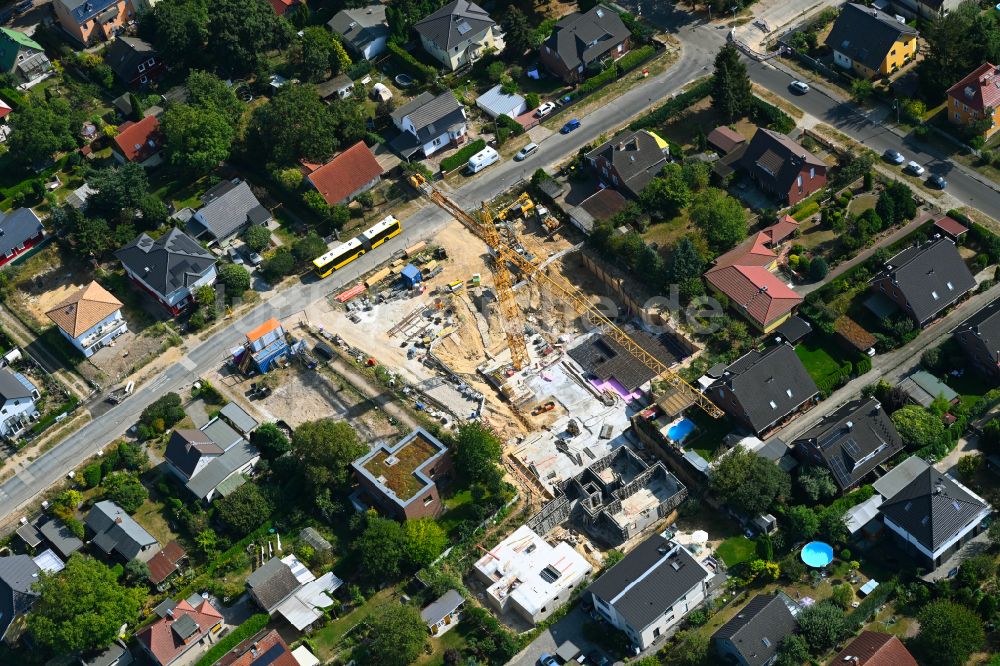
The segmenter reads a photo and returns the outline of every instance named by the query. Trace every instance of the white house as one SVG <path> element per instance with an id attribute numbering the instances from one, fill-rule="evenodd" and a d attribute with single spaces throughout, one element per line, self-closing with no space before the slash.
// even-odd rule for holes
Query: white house
<path id="1" fill-rule="evenodd" d="M 501 85 L 497 85 L 476 98 L 476 105 L 492 118 L 496 119 L 501 115 L 506 115 L 513 119 L 528 111 L 526 100 L 522 95 L 503 93 Z"/>
<path id="2" fill-rule="evenodd" d="M 37 419 L 40 415 L 36 407 L 36 401 L 40 399 L 40 392 L 26 377 L 19 373 L 12 372 L 4 367 L 0 371 L 0 427 L 0 436 L 15 438 L 33 420 Z"/>
<path id="3" fill-rule="evenodd" d="M 63 336 L 88 358 L 98 350 L 108 345 L 129 330 L 120 310 L 122 303 L 95 281 L 92 282 L 46 313 L 49 318 L 56 324 Z"/>
<path id="4" fill-rule="evenodd" d="M 176 475 L 190 492 L 200 500 L 208 503 L 217 497 L 229 495 L 245 482 L 260 458 L 260 454 L 252 444 L 224 421 L 217 417 L 198 430 L 190 429 L 178 429 L 173 432 L 168 442 L 164 456 L 167 468 Z"/>
<path id="5" fill-rule="evenodd" d="M 386 20 L 385 5 L 375 4 L 364 7 L 344 9 L 338 12 L 327 24 L 331 31 L 341 36 L 343 42 L 355 52 L 367 60 L 371 60 L 385 52 L 389 30 Z"/>
<path id="6" fill-rule="evenodd" d="M 467 138 L 467 118 L 464 109 L 450 90 L 436 96 L 429 92 L 425 92 L 406 104 L 392 112 L 391 116 L 395 125 L 402 133 L 389 144 L 407 160 L 418 151 L 428 157 L 437 151 L 464 143 Z"/>
<path id="7" fill-rule="evenodd" d="M 454 0 L 430 15 L 414 24 L 414 28 L 419 35 L 424 49 L 436 59 L 452 71 L 474 62 L 485 54 L 488 49 L 498 52 L 503 50 L 505 44 L 499 28 L 486 11 L 474 3 L 464 0 Z"/>
<path id="8" fill-rule="evenodd" d="M 153 296 L 173 315 L 177 315 L 192 302 L 194 292 L 200 287 L 214 284 L 216 277 L 216 258 L 184 232 L 175 228 L 156 240 L 144 233 L 116 253 L 127 274 L 140 288 Z"/>

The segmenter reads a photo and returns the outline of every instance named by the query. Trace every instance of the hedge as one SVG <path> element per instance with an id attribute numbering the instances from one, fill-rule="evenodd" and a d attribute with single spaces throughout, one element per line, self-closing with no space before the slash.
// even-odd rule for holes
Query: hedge
<path id="1" fill-rule="evenodd" d="M 437 76 L 437 70 L 418 61 L 414 56 L 394 42 L 389 42 L 387 45 L 388 50 L 399 59 L 401 66 L 408 73 L 424 83 L 431 81 Z"/>
<path id="2" fill-rule="evenodd" d="M 713 77 L 709 76 L 698 82 L 688 90 L 679 94 L 656 109 L 630 124 L 629 129 L 633 131 L 661 125 L 674 116 L 711 94 Z"/>
<path id="3" fill-rule="evenodd" d="M 860 376 L 868 372 L 872 369 L 872 363 L 871 358 L 866 355 L 860 358 L 854 363 L 855 373 Z"/>
<path id="4" fill-rule="evenodd" d="M 814 200 L 807 200 L 796 206 L 793 210 L 792 217 L 797 221 L 801 222 L 820 211 L 820 204 Z"/>
<path id="5" fill-rule="evenodd" d="M 446 173 L 455 170 L 466 164 L 471 157 L 486 147 L 486 140 L 479 139 L 469 144 L 453 155 L 442 160 L 440 164 L 440 171 Z"/>
<path id="6" fill-rule="evenodd" d="M 829 374 L 816 380 L 815 382 L 820 391 L 827 394 L 846 383 L 851 376 L 853 369 L 853 365 L 848 361 L 840 365 L 837 371 Z"/>
<path id="7" fill-rule="evenodd" d="M 623 74 L 637 67 L 653 56 L 656 52 L 655 46 L 647 45 L 632 50 L 627 53 L 614 64 L 619 72 Z"/>
<path id="8" fill-rule="evenodd" d="M 250 617 L 218 642 L 196 662 L 194 666 L 210 666 L 223 657 L 232 649 L 240 643 L 265 628 L 271 617 L 266 613 L 259 613 Z"/>
<path id="9" fill-rule="evenodd" d="M 786 134 L 795 128 L 795 121 L 787 114 L 779 108 L 759 98 L 754 97 L 754 104 L 749 113 L 749 118 L 758 125 L 764 125 L 773 131 Z"/>
<path id="10" fill-rule="evenodd" d="M 24 95 L 20 92 L 8 87 L 0 88 L 0 98 L 7 102 L 13 111 L 19 111 L 23 108 L 25 101 Z"/>
<path id="11" fill-rule="evenodd" d="M 867 597 L 860 602 L 858 606 L 845 615 L 845 623 L 854 631 L 861 628 L 870 618 L 888 599 L 896 590 L 897 582 L 893 579 L 879 584 Z"/>
<path id="12" fill-rule="evenodd" d="M 614 65 L 598 74 L 587 78 L 579 87 L 578 91 L 581 95 L 588 94 L 616 80 L 619 76 L 618 69 Z"/>
<path id="13" fill-rule="evenodd" d="M 518 136 L 526 132 L 524 126 L 506 114 L 501 114 L 496 120 L 499 127 L 504 127 L 510 130 L 513 135 Z"/>
<path id="14" fill-rule="evenodd" d="M 365 59 L 361 59 L 346 70 L 345 75 L 353 80 L 357 80 L 368 74 L 372 71 L 372 66 L 371 62 Z"/>

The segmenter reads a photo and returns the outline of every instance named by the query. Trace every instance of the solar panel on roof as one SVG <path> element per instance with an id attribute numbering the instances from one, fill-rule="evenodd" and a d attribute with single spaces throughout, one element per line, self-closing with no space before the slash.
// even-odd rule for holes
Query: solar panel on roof
<path id="1" fill-rule="evenodd" d="M 272 646 L 265 652 L 252 662 L 253 666 L 269 666 L 273 663 L 285 653 L 284 645 L 278 644 Z"/>
<path id="2" fill-rule="evenodd" d="M 460 34 L 464 35 L 471 31 L 471 27 L 468 23 L 463 21 L 457 25 L 457 29 Z"/>

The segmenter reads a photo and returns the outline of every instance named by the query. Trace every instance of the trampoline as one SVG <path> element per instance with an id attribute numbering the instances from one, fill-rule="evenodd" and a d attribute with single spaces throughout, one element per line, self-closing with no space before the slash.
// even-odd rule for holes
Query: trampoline
<path id="1" fill-rule="evenodd" d="M 833 551 L 832 546 L 824 542 L 818 541 L 808 542 L 802 549 L 801 554 L 802 561 L 809 566 L 815 568 L 821 568 L 830 564 L 833 559 Z"/>

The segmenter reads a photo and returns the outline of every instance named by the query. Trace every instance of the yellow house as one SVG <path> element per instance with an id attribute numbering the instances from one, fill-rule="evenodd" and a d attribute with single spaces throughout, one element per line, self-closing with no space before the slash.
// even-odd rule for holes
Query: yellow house
<path id="1" fill-rule="evenodd" d="M 869 78 L 891 74 L 913 60 L 916 54 L 918 33 L 915 29 L 896 19 L 893 15 L 860 4 L 852 3 L 844 6 L 825 42 L 834 53 L 834 62 L 842 68 L 852 70 L 860 77 Z"/>
<path id="2" fill-rule="evenodd" d="M 960 125 L 970 125 L 982 123 L 984 139 L 989 139 L 1000 127 L 1000 68 L 990 63 L 985 63 L 947 90 L 947 116 L 952 123 Z"/>

